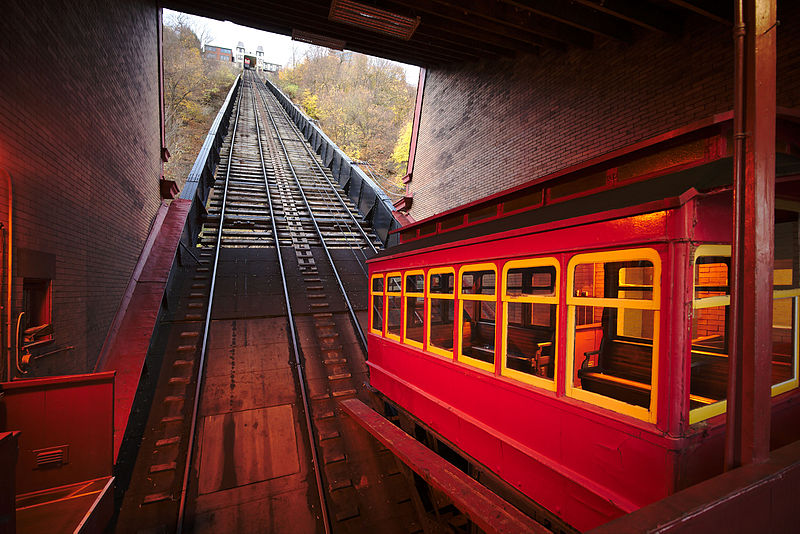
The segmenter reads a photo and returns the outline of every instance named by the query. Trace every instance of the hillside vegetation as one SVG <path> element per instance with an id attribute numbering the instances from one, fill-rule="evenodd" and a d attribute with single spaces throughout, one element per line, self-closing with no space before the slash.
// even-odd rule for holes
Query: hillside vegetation
<path id="1" fill-rule="evenodd" d="M 163 52 L 166 144 L 171 156 L 165 167 L 165 177 L 175 181 L 182 187 L 202 145 L 207 133 L 233 82 L 238 71 L 233 64 L 203 57 L 201 50 L 202 39 L 208 42 L 210 35 L 199 35 L 182 15 L 165 20 L 163 28 Z"/>
<path id="2" fill-rule="evenodd" d="M 296 66 L 281 71 L 275 83 L 313 119 L 317 121 L 321 129 L 352 159 L 361 162 L 360 166 L 395 200 L 405 189 L 402 181 L 407 163 L 415 94 L 415 88 L 406 82 L 404 70 L 392 62 L 355 53 L 330 51 L 316 47 Z"/>

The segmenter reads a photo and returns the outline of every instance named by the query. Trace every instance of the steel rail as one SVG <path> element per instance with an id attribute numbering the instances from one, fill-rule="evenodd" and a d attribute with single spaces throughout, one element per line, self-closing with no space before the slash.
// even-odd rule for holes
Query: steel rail
<path id="1" fill-rule="evenodd" d="M 321 512 L 325 534 L 332 532 L 321 474 L 321 468 L 317 451 L 314 428 L 311 419 L 307 388 L 304 372 L 304 366 L 301 359 L 299 348 L 299 340 L 296 329 L 294 317 L 290 301 L 290 295 L 282 257 L 281 247 L 274 215 L 272 197 L 270 192 L 261 137 L 261 129 L 259 123 L 258 109 L 255 97 L 255 90 L 250 94 L 255 117 L 255 122 L 260 160 L 264 182 L 267 193 L 269 213 L 281 276 L 290 334 L 290 339 L 303 405 L 307 430 L 309 438 L 312 457 L 312 462 L 319 496 Z"/>
<path id="2" fill-rule="evenodd" d="M 220 218 L 211 279 L 208 304 L 204 327 L 193 406 L 191 422 L 189 432 L 189 439 L 181 491 L 176 533 L 181 534 L 185 517 L 185 512 L 189 481 L 193 457 L 193 452 L 201 390 L 203 382 L 204 368 L 210 330 L 213 300 L 222 239 L 222 235 L 231 166 L 239 121 L 244 84 L 238 98 L 235 119 L 231 137 L 231 145 L 229 151 L 225 174 L 224 190 L 220 214 Z"/>
<path id="3" fill-rule="evenodd" d="M 357 227 L 362 236 L 375 254 L 377 250 L 371 239 L 366 233 L 361 225 L 357 220 L 337 190 L 336 185 L 331 182 L 324 170 L 316 159 L 316 154 L 311 150 L 294 122 L 289 117 L 287 121 L 297 137 L 302 141 L 302 145 L 308 154 L 314 165 L 327 182 L 343 207 Z M 256 76 L 257 79 L 260 83 L 260 87 L 263 87 L 265 91 L 268 90 L 263 80 Z"/>
<path id="4" fill-rule="evenodd" d="M 373 253 L 377 253 L 373 243 L 355 218 L 346 203 L 338 193 L 337 186 L 329 180 L 324 170 L 319 164 L 314 153 L 310 148 L 302 134 L 268 89 L 263 91 L 279 111 L 278 115 L 286 124 L 305 150 L 309 158 L 314 162 L 316 169 L 310 168 L 311 173 L 308 177 L 315 185 L 319 186 L 318 193 L 332 206 L 334 202 L 331 191 L 337 195 L 339 202 L 350 218 L 356 225 L 361 233 L 361 238 L 355 237 L 351 224 L 343 214 L 337 211 L 331 214 L 334 227 L 341 232 L 348 247 L 365 277 L 367 277 L 368 273 L 361 258 L 365 261 L 369 258 L 362 243 L 366 242 L 372 249 Z M 320 180 L 318 174 L 322 174 L 326 181 L 327 185 Z M 263 86 L 263 81 L 259 78 Z"/>
<path id="5" fill-rule="evenodd" d="M 295 171 L 287 150 L 273 115 L 268 106 L 263 91 L 259 90 L 259 95 L 261 98 L 263 106 L 277 135 L 277 138 L 287 162 L 288 168 L 292 175 L 298 187 L 311 220 L 318 236 L 324 252 L 329 262 L 340 289 L 355 329 L 364 350 L 367 351 L 367 342 L 345 288 L 331 255 L 323 234 L 319 227 L 302 185 Z"/>
<path id="6" fill-rule="evenodd" d="M 265 85 L 264 81 L 259 78 L 260 85 L 278 110 L 281 110 L 278 114 L 288 125 L 305 150 L 307 154 L 316 167 L 316 172 L 312 172 L 313 183 L 321 186 L 325 186 L 317 174 L 321 174 L 327 183 L 327 189 L 320 189 L 319 191 L 329 203 L 334 204 L 330 191 L 336 194 L 339 202 L 353 222 L 358 228 L 361 234 L 361 239 L 356 239 L 352 231 L 352 226 L 341 213 L 336 212 L 331 215 L 334 222 L 334 227 L 340 231 L 344 237 L 345 243 L 358 245 L 348 247 L 363 274 L 368 278 L 368 273 L 361 258 L 365 260 L 369 259 L 361 242 L 366 242 L 374 252 L 378 253 L 373 243 L 338 192 L 337 185 L 332 182 L 316 159 L 316 155 L 310 148 L 304 137 L 298 128 Z"/>

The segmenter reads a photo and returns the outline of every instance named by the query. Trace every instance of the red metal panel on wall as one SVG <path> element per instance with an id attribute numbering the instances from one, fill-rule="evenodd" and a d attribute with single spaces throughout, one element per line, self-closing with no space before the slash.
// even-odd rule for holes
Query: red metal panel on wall
<path id="1" fill-rule="evenodd" d="M 1 424 L 0 429 L 19 431 L 19 457 L 16 474 L 16 493 L 22 494 L 77 482 L 109 476 L 113 465 L 113 458 L 114 372 L 26 380 L 0 384 L 4 395 L 1 402 L 5 417 Z M 52 449 L 63 450 L 63 462 L 40 466 L 42 459 L 41 453 Z"/>
<path id="2" fill-rule="evenodd" d="M 0 534 L 14 534 L 16 531 L 15 508 L 15 473 L 18 451 L 18 432 L 0 432 L 0 481 L 4 481 L 0 486 Z"/>

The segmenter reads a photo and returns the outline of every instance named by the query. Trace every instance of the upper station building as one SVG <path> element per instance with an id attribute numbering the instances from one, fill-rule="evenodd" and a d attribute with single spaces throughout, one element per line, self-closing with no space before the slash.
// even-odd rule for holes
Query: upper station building
<path id="1" fill-rule="evenodd" d="M 255 52 L 251 50 L 246 50 L 243 41 L 237 42 L 235 60 L 238 67 L 243 68 L 246 66 L 261 71 L 265 70 L 266 66 L 264 50 L 262 45 L 258 45 Z"/>
<path id="2" fill-rule="evenodd" d="M 211 59 L 215 59 L 219 61 L 229 62 L 233 62 L 233 53 L 232 49 L 218 46 L 214 45 L 204 45 L 204 53 L 207 58 Z"/>

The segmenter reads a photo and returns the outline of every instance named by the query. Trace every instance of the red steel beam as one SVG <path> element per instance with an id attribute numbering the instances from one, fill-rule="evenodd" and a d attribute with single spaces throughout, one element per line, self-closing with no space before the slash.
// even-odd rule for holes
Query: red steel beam
<path id="1" fill-rule="evenodd" d="M 511 505 L 401 430 L 357 399 L 340 400 L 340 405 L 358 423 L 390 450 L 401 460 L 432 486 L 448 495 L 456 507 L 468 516 L 470 520 L 488 534 L 519 534 L 526 533 L 549 534 L 550 531 Z"/>
<path id="2" fill-rule="evenodd" d="M 766 462 L 769 457 L 771 397 L 772 309 L 775 160 L 776 80 L 776 0 L 737 0 L 735 34 L 736 43 L 734 111 L 734 208 L 731 283 L 731 341 L 725 457 L 726 470 L 746 464 Z"/>

